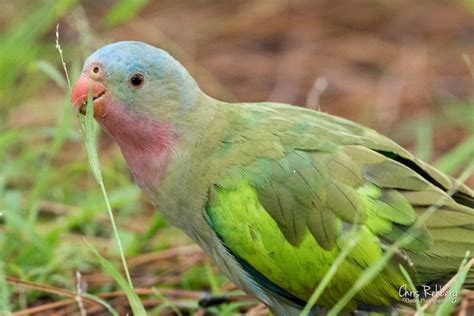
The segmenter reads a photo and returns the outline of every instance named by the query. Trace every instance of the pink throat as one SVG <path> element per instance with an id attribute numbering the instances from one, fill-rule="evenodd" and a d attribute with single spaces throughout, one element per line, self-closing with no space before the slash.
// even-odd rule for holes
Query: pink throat
<path id="1" fill-rule="evenodd" d="M 164 122 L 157 122 L 145 116 L 139 116 L 124 110 L 122 106 L 113 102 L 108 97 L 106 103 L 106 108 L 104 117 L 98 118 L 98 121 L 105 130 L 112 136 L 119 146 L 131 173 L 136 183 L 148 194 L 153 194 L 163 178 L 171 158 L 172 150 L 177 141 L 177 137 L 171 124 Z"/>

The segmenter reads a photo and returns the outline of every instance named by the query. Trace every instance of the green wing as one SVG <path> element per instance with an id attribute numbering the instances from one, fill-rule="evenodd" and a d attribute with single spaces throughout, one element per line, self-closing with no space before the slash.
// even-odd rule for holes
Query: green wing
<path id="1" fill-rule="evenodd" d="M 376 280 L 359 292 L 352 304 L 388 305 L 399 298 L 398 289 L 405 281 L 399 272 L 398 263 L 402 263 L 411 271 L 414 282 L 426 282 L 444 278 L 455 272 L 466 250 L 474 251 L 474 210 L 458 201 L 473 203 L 472 192 L 462 184 L 453 199 L 445 193 L 457 182 L 416 159 L 396 144 L 373 131 L 348 121 L 312 111 L 275 104 L 258 105 L 247 105 L 244 112 L 249 116 L 239 116 L 233 123 L 234 129 L 224 138 L 215 158 L 225 166 L 219 178 L 210 189 L 207 210 L 208 221 L 230 251 L 262 275 L 266 280 L 302 300 L 308 298 L 346 243 L 353 238 L 352 224 L 360 224 L 362 241 L 351 253 L 320 300 L 321 305 L 331 306 L 343 295 L 364 269 L 380 257 L 386 245 L 396 240 L 413 225 L 419 215 L 438 202 L 441 208 L 419 230 L 418 237 L 403 250 Z"/>

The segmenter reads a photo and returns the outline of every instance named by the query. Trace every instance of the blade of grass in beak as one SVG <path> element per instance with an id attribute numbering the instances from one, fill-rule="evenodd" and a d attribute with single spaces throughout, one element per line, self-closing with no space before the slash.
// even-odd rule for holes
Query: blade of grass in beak
<path id="1" fill-rule="evenodd" d="M 108 196 L 102 176 L 98 155 L 96 149 L 96 126 L 94 120 L 94 114 L 93 101 L 91 87 L 89 87 L 85 118 L 79 114 L 79 117 L 81 124 L 85 142 L 86 149 L 92 173 L 98 184 L 102 192 L 104 198 L 116 241 L 118 246 L 120 255 L 127 281 L 128 281 L 127 288 L 125 288 L 123 282 L 119 282 L 116 280 L 122 288 L 125 291 L 134 289 L 125 257 L 122 244 L 120 240 L 118 231 Z M 128 295 L 127 296 L 132 306 L 138 303 L 134 301 L 132 302 L 133 297 Z M 144 308 L 139 300 L 142 311 Z M 143 315 L 139 314 L 135 313 L 135 315 Z"/>
<path id="2" fill-rule="evenodd" d="M 83 115 L 79 115 L 79 119 L 81 126 L 81 130 L 83 134 L 87 153 L 92 173 L 100 187 L 112 226 L 114 235 L 118 246 L 120 255 L 127 281 L 124 279 L 111 263 L 106 260 L 89 244 L 97 256 L 104 269 L 111 274 L 120 286 L 126 293 L 132 309 L 135 315 L 143 316 L 146 315 L 145 308 L 135 292 L 122 246 L 107 192 L 102 177 L 98 155 L 96 149 L 96 126 L 93 119 L 94 115 L 92 90 L 89 85 L 85 119 Z M 56 28 L 56 48 L 59 53 L 65 74 L 70 93 L 71 87 L 67 67 L 64 61 L 62 50 L 59 41 L 59 23 Z"/>

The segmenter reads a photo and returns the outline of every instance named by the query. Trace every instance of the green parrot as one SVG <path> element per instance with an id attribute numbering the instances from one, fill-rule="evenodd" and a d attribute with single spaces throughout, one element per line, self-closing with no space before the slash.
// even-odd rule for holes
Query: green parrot
<path id="1" fill-rule="evenodd" d="M 399 303 L 403 295 L 400 291 L 407 283 L 399 267 L 404 266 L 417 287 L 442 284 L 455 274 L 467 250 L 474 254 L 474 194 L 471 189 L 420 160 L 394 142 L 371 129 L 342 118 L 300 107 L 271 102 L 255 103 L 226 103 L 207 96 L 182 65 L 165 51 L 141 42 L 128 41 L 114 43 L 99 49 L 86 60 L 82 73 L 74 87 L 71 98 L 76 109 L 84 113 L 89 88 L 93 96 L 94 116 L 101 126 L 118 144 L 135 181 L 169 222 L 184 231 L 213 259 L 222 272 L 244 291 L 252 293 L 277 315 L 297 315 L 343 249 L 353 240 L 359 240 L 338 269 L 317 302 L 314 311 L 324 313 L 338 302 L 366 269 L 383 255 L 388 247 L 408 231 L 421 215 L 433 205 L 438 205 L 437 210 L 416 231 L 416 238 L 401 248 L 372 282 L 364 286 L 345 306 L 345 311 L 378 309 Z M 474 271 L 469 271 L 464 287 L 474 288 Z"/>

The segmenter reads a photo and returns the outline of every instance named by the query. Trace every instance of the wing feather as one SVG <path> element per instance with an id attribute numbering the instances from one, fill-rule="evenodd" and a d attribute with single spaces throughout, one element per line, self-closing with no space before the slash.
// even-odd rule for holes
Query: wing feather
<path id="1" fill-rule="evenodd" d="M 391 282 L 398 278 L 398 261 L 417 271 L 411 276 L 418 281 L 432 281 L 454 274 L 466 250 L 474 251 L 474 240 L 450 236 L 463 233 L 470 237 L 474 231 L 474 211 L 470 205 L 474 200 L 474 194 L 469 188 L 414 157 L 407 151 L 392 141 L 371 130 L 346 120 L 308 110 L 276 104 L 251 105 L 246 106 L 248 116 L 237 116 L 238 122 L 231 125 L 239 127 L 222 140 L 222 148 L 217 150 L 217 159 L 226 162 L 220 177 L 215 180 L 213 190 L 235 192 L 247 187 L 254 193 L 259 205 L 256 209 L 265 211 L 274 222 L 286 242 L 295 249 L 317 249 L 319 254 L 333 253 L 349 235 L 348 224 L 358 224 L 372 242 L 370 253 L 366 248 L 347 259 L 359 268 L 382 253 L 384 245 L 396 241 L 412 227 L 419 216 L 435 204 L 439 209 L 418 229 L 416 238 L 402 249 L 403 254 L 394 259 L 397 272 L 390 276 Z M 254 268 L 271 266 L 276 269 L 280 265 L 301 263 L 308 259 L 296 255 L 290 258 L 280 257 L 276 251 L 265 264 L 253 261 Z M 249 203 L 247 198 L 225 204 L 230 208 L 227 212 L 238 212 L 242 204 Z M 313 288 L 292 290 L 290 286 L 278 282 L 278 285 L 301 298 L 304 291 L 311 293 Z M 252 121 L 252 116 L 258 116 L 258 125 L 250 129 L 245 122 Z M 210 209 L 216 210 L 220 204 L 210 198 Z M 436 268 L 433 262 L 442 257 L 447 259 Z M 458 190 L 452 198 L 446 193 L 457 186 Z M 232 251 L 239 252 L 237 246 L 225 244 Z M 218 233 L 231 228 L 223 225 Z M 269 272 L 261 272 L 270 279 Z M 320 265 L 326 263 L 314 259 Z M 213 210 L 215 218 L 220 217 Z M 266 244 L 265 249 L 272 248 Z M 268 249 L 269 254 L 275 251 Z"/>

